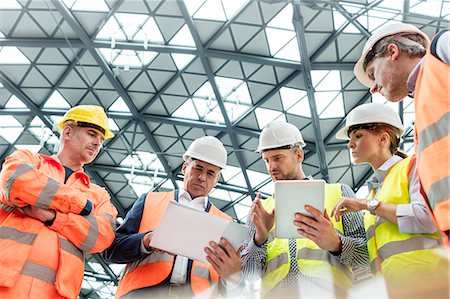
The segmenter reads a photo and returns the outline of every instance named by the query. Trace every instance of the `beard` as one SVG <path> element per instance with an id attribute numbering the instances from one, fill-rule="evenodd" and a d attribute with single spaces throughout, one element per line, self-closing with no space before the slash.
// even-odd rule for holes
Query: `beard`
<path id="1" fill-rule="evenodd" d="M 391 67 L 386 72 L 385 78 L 388 83 L 386 86 L 383 86 L 383 91 L 384 89 L 383 96 L 391 102 L 401 102 L 404 98 L 408 96 L 407 81 L 409 75 L 395 68 Z"/>

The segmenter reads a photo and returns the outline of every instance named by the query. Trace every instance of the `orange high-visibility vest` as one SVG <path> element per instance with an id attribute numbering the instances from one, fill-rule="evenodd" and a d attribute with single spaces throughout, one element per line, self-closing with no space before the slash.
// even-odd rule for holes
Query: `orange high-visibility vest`
<path id="1" fill-rule="evenodd" d="M 417 79 L 414 96 L 416 116 L 415 125 L 415 134 L 416 152 L 418 156 L 418 170 L 421 183 L 436 221 L 442 231 L 450 230 L 450 66 L 441 61 L 433 55 L 435 46 L 437 39 L 437 35 L 432 41 Z"/>
<path id="2" fill-rule="evenodd" d="M 132 291 L 138 289 L 157 285 L 165 280 L 171 273 L 174 261 L 174 257 L 167 253 L 152 252 L 153 253 L 137 261 L 127 264 L 122 278 L 119 282 L 116 298 L 120 298 Z M 175 199 L 175 192 L 149 192 L 146 197 L 141 221 L 138 232 L 143 233 L 157 229 L 160 220 L 169 202 Z M 210 287 L 210 281 L 218 282 L 219 277 L 215 270 L 208 264 L 197 261 L 193 261 L 190 276 L 190 283 L 193 294 L 198 294 Z M 211 204 L 209 213 L 231 221 L 231 217 L 221 211 Z"/>
<path id="3" fill-rule="evenodd" d="M 64 184 L 65 171 L 58 158 L 34 153 L 24 150 L 20 150 L 7 157 L 1 171 L 0 220 L 0 298 L 77 298 L 81 288 L 84 272 L 84 258 L 86 253 L 96 253 L 107 249 L 114 239 L 116 210 L 109 200 L 109 196 L 106 190 L 90 182 L 89 177 L 80 169 L 72 174 Z M 46 226 L 42 222 L 22 214 L 17 208 L 31 205 L 56 210 L 56 218 L 51 226 Z M 93 210 L 89 216 L 78 215 L 88 199 L 92 202 Z"/>

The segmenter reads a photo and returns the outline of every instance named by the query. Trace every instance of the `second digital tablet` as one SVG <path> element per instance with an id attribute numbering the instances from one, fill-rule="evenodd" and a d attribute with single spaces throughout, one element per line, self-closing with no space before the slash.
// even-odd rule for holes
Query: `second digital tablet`
<path id="1" fill-rule="evenodd" d="M 298 238 L 303 237 L 297 231 L 297 227 L 293 224 L 294 218 L 294 214 L 298 212 L 306 215 L 310 214 L 304 209 L 305 205 L 309 205 L 317 209 L 323 213 L 324 210 L 325 180 L 283 180 L 275 182 L 275 237 L 280 238 Z"/>

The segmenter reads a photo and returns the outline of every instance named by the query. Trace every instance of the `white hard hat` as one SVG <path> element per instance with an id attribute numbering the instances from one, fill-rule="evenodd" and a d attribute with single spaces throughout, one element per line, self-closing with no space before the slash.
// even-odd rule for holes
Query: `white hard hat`
<path id="1" fill-rule="evenodd" d="M 278 148 L 291 145 L 298 144 L 302 147 L 306 145 L 304 141 L 300 131 L 295 125 L 280 121 L 275 121 L 266 125 L 262 131 L 259 138 L 259 144 L 256 152 L 261 152 L 265 150 Z"/>
<path id="2" fill-rule="evenodd" d="M 211 136 L 204 136 L 194 140 L 186 151 L 183 156 L 183 160 L 187 161 L 189 157 L 209 163 L 217 166 L 223 169 L 226 167 L 227 159 L 227 152 L 224 146 L 220 140 L 215 137 Z"/>
<path id="3" fill-rule="evenodd" d="M 424 32 L 420 30 L 414 25 L 397 22 L 392 22 L 381 27 L 374 31 L 364 46 L 362 54 L 354 68 L 354 73 L 358 80 L 363 84 L 368 87 L 372 86 L 373 82 L 367 75 L 364 69 L 363 65 L 366 57 L 369 52 L 376 43 L 383 38 L 389 36 L 401 33 L 405 33 L 418 34 L 422 36 L 427 42 L 426 46 L 428 47 L 430 41 L 428 37 Z M 412 44 L 420 44 L 414 41 L 405 38 L 403 41 Z"/>
<path id="4" fill-rule="evenodd" d="M 401 120 L 398 114 L 390 106 L 379 103 L 366 103 L 358 106 L 348 113 L 345 126 L 339 130 L 336 134 L 337 139 L 345 140 L 349 140 L 348 131 L 351 126 L 363 124 L 382 123 L 390 125 L 398 129 L 399 131 L 397 137 L 401 137 L 404 132 L 404 128 L 402 124 Z"/>

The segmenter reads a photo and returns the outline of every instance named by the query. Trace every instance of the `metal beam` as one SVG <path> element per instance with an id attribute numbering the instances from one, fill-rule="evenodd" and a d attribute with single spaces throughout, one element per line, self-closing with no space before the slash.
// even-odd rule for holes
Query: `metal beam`
<path id="1" fill-rule="evenodd" d="M 158 157 L 166 172 L 172 181 L 172 182 L 176 187 L 176 182 L 171 170 L 170 166 L 167 161 L 160 148 L 146 124 L 142 120 L 136 107 L 131 99 L 121 84 L 115 77 L 111 69 L 101 55 L 97 51 L 93 45 L 90 38 L 76 19 L 71 12 L 60 0 L 52 0 L 53 4 L 74 31 L 85 45 L 94 59 L 102 70 L 104 74 L 124 101 L 135 118 L 136 118 L 141 130 L 150 146 L 154 149 Z"/>
<path id="2" fill-rule="evenodd" d="M 215 97 L 223 116 L 230 140 L 234 149 L 238 149 L 240 147 L 238 143 L 237 139 L 233 131 L 233 127 L 231 122 L 228 116 L 223 100 L 215 79 L 215 75 L 207 58 L 204 52 L 204 48 L 197 29 L 194 24 L 192 17 L 189 13 L 185 4 L 183 0 L 177 0 L 178 5 L 189 29 L 190 29 L 192 36 L 196 46 L 199 53 L 200 58 L 207 77 L 212 87 Z M 252 186 L 249 179 L 248 175 L 246 171 L 246 165 L 242 155 L 240 151 L 234 151 L 235 154 L 242 171 L 242 173 L 248 189 L 253 200 L 255 197 Z"/>
<path id="3" fill-rule="evenodd" d="M 319 167 L 322 177 L 327 181 L 329 181 L 329 176 L 328 167 L 326 159 L 325 148 L 319 117 L 315 100 L 314 89 L 311 76 L 311 64 L 307 49 L 303 16 L 302 16 L 299 4 L 293 4 L 293 24 L 296 34 L 302 65 L 302 73 L 306 88 L 311 114 L 311 119 L 315 137 L 316 153 L 319 158 Z"/>

